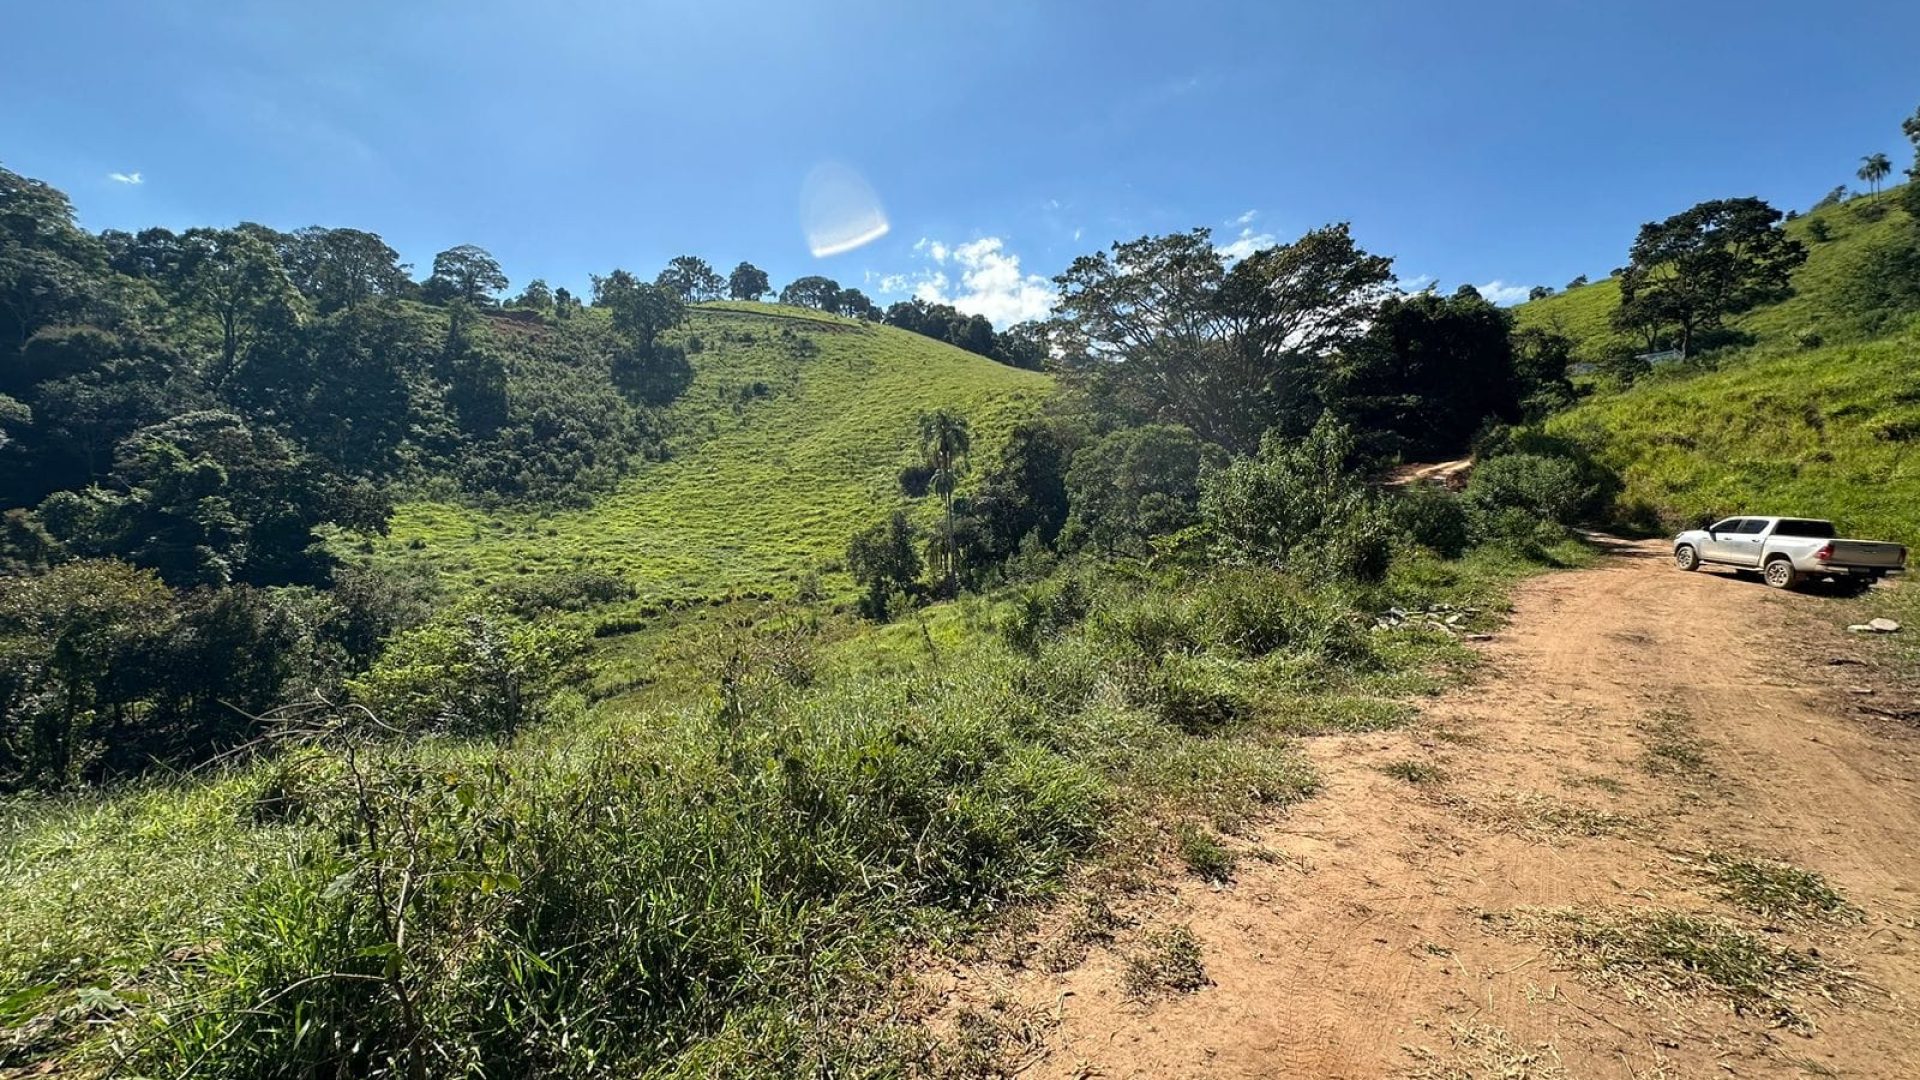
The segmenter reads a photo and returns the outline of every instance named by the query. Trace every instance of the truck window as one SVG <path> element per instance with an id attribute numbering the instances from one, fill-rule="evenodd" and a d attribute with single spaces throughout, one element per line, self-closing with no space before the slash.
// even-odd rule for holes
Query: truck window
<path id="1" fill-rule="evenodd" d="M 1761 518 L 1749 518 L 1741 520 L 1735 532 L 1748 535 L 1761 533 L 1766 529 L 1767 519 Z"/>
<path id="2" fill-rule="evenodd" d="M 1734 532 L 1742 519 L 1733 518 L 1719 521 L 1707 527 L 1707 531 L 1711 533 Z"/>
<path id="3" fill-rule="evenodd" d="M 1836 531 L 1832 523 L 1827 521 L 1804 519 L 1782 519 L 1773 535 L 1787 537 L 1821 539 L 1832 539 L 1836 537 Z"/>

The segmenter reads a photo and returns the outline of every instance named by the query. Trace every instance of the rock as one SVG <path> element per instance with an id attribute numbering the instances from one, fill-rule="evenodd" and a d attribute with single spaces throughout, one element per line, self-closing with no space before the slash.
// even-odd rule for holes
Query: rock
<path id="1" fill-rule="evenodd" d="M 1847 627 L 1848 632 L 1861 633 L 1870 633 L 1877 632 L 1873 627 L 1867 624 L 1854 624 Z"/>
<path id="2" fill-rule="evenodd" d="M 1901 628 L 1901 624 L 1893 619 L 1885 618 L 1876 618 L 1869 621 L 1867 625 L 1875 631 L 1885 633 L 1898 632 Z"/>

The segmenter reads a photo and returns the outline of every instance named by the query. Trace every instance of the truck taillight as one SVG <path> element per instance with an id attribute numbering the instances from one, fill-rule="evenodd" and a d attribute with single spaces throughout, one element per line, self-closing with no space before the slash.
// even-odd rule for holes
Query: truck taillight
<path id="1" fill-rule="evenodd" d="M 1833 551 L 1833 545 L 1829 543 L 1824 545 L 1814 553 L 1814 559 L 1823 562 L 1828 560 L 1832 557 Z"/>

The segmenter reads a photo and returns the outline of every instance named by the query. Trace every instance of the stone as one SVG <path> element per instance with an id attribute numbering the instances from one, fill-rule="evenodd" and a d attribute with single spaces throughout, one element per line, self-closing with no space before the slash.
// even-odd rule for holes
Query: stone
<path id="1" fill-rule="evenodd" d="M 1895 620 L 1887 618 L 1876 618 L 1869 621 L 1867 625 L 1875 631 L 1885 633 L 1898 632 L 1901 628 L 1901 624 Z"/>

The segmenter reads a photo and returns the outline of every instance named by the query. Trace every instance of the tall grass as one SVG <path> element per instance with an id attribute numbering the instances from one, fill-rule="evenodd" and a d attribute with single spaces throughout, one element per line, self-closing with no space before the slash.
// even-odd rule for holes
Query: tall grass
<path id="1" fill-rule="evenodd" d="M 903 943 L 948 940 L 1008 905 L 1046 895 L 1074 860 L 1153 857 L 1157 821 L 1210 820 L 1226 827 L 1308 794 L 1315 779 L 1286 732 L 1307 701 L 1381 701 L 1434 688 L 1433 672 L 1465 659 L 1450 636 L 1435 630 L 1370 628 L 1387 603 L 1494 597 L 1527 562 L 1488 548 L 1459 563 L 1410 554 L 1384 584 L 1361 589 L 1313 584 L 1257 568 L 1174 571 L 1068 586 L 1074 567 L 1036 588 L 1059 608 L 1035 636 L 1007 632 L 1023 598 L 1013 593 L 936 608 L 917 655 L 881 633 L 843 640 L 811 638 L 807 619 L 786 619 L 705 668 L 705 690 L 671 705 L 635 697 L 605 703 L 589 718 L 527 729 L 506 742 L 389 741 L 330 727 L 319 741 L 217 777 L 171 781 L 85 801 L 11 804 L 0 839 L 0 1068 L 63 1066 L 155 1076 L 896 1074 L 926 1052 L 925 1039 L 872 1019 Z"/>

